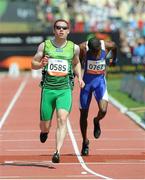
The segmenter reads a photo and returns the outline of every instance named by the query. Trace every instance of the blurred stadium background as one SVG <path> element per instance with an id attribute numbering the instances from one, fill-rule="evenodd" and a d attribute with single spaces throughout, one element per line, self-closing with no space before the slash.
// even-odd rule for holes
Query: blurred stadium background
<path id="1" fill-rule="evenodd" d="M 143 107 L 145 102 L 145 0 L 24 0 L 0 0 L 0 71 L 7 71 L 12 64 L 16 64 L 21 71 L 31 70 L 31 60 L 39 43 L 41 43 L 44 39 L 52 36 L 52 26 L 54 21 L 59 18 L 63 18 L 70 22 L 71 26 L 71 32 L 68 38 L 72 40 L 76 43 L 79 43 L 86 40 L 90 35 L 95 34 L 100 39 L 110 39 L 116 42 L 118 49 L 118 63 L 116 67 L 108 68 L 108 77 L 112 77 L 108 83 L 109 88 L 113 94 L 112 83 L 116 82 L 111 80 L 115 77 L 118 77 L 116 87 L 116 91 L 113 95 L 122 97 L 123 93 L 128 93 L 125 97 L 128 102 L 130 97 L 136 102 L 134 106 L 129 106 L 132 108 Z M 137 85 L 135 93 L 131 91 L 136 83 Z M 145 108 L 141 112 L 141 117 L 144 118 Z M 132 79 L 132 83 L 131 85 L 130 79 Z M 130 88 L 126 88 L 130 84 Z"/>

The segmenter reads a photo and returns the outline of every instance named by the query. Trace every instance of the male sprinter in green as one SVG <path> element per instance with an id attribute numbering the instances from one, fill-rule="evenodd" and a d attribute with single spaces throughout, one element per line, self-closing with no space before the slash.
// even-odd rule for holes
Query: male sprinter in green
<path id="1" fill-rule="evenodd" d="M 58 19 L 60 20 L 55 21 L 53 29 L 54 33 L 54 39 L 49 39 L 39 45 L 36 53 L 32 61 L 32 69 L 36 70 L 42 68 L 45 70 L 43 80 L 41 97 L 40 114 L 41 121 L 40 122 L 40 127 L 41 131 L 40 136 L 40 140 L 43 144 L 47 139 L 48 133 L 49 133 L 54 110 L 56 109 L 57 119 L 56 142 L 56 149 L 54 154 L 52 158 L 52 162 L 56 163 L 60 163 L 60 151 L 64 141 L 66 135 L 67 129 L 67 119 L 71 110 L 72 104 L 72 82 L 73 70 L 78 78 L 79 84 L 82 89 L 84 87 L 84 83 L 81 76 L 81 67 L 79 59 L 79 53 L 80 51 L 79 46 L 70 41 L 67 40 L 67 37 L 70 31 L 70 27 L 68 22 L 62 19 Z"/>

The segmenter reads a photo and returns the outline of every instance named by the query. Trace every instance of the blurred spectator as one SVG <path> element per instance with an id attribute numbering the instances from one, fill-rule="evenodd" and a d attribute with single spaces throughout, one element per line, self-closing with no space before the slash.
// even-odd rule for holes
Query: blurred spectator
<path id="1" fill-rule="evenodd" d="M 141 39 L 138 39 L 137 43 L 133 50 L 133 63 L 136 64 L 145 64 L 145 42 L 144 38 L 139 38 Z"/>
<path id="2" fill-rule="evenodd" d="M 144 0 L 121 0 L 123 1 L 117 0 L 79 0 L 80 1 L 73 0 L 75 1 L 67 0 L 41 0 L 43 1 L 38 1 L 40 6 L 43 7 L 42 4 L 46 7 L 41 9 L 42 12 L 48 14 L 43 18 L 48 17 L 44 20 L 46 20 L 46 26 L 53 23 L 54 20 L 58 18 L 66 18 L 72 25 L 74 31 L 76 32 L 91 31 L 104 30 L 109 31 L 116 30 L 120 29 L 123 24 L 126 28 L 126 32 L 127 30 L 126 24 L 128 24 L 128 28 L 134 29 L 143 30 L 143 26 L 145 22 L 145 5 Z"/>
<path id="3" fill-rule="evenodd" d="M 77 32 L 107 31 L 107 32 L 111 31 L 122 30 L 126 33 L 125 35 L 127 38 L 131 35 L 128 33 L 134 33 L 136 31 L 140 33 L 141 35 L 145 36 L 145 0 L 100 0 L 62 0 L 32 0 L 38 3 L 36 8 L 37 12 L 38 26 L 38 31 L 44 31 L 44 29 L 48 30 L 48 28 L 52 26 L 53 23 L 56 19 L 61 18 L 65 19 L 70 22 L 72 27 L 72 31 Z M 133 38 L 140 38 L 135 35 L 133 34 Z M 4 0 L 7 2 L 14 2 L 11 0 Z M 0 7 L 4 7 L 0 2 Z M 19 2 L 21 1 L 23 0 L 19 0 Z M 129 41 L 128 39 L 128 43 L 130 43 Z M 8 11 L 12 8 L 9 9 Z"/>

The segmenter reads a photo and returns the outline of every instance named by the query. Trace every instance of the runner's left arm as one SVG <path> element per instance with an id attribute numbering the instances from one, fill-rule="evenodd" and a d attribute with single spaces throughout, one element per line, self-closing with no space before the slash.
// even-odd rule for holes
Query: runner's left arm
<path id="1" fill-rule="evenodd" d="M 116 46 L 115 42 L 111 41 L 105 41 L 105 46 L 108 54 L 109 51 L 111 51 L 111 56 L 112 56 L 110 60 L 110 64 L 108 65 L 113 66 L 115 66 L 117 62 L 117 44 Z"/>

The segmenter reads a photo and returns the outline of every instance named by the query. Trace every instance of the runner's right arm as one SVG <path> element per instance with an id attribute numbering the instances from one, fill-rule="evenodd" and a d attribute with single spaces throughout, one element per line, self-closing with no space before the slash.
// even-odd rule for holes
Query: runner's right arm
<path id="1" fill-rule="evenodd" d="M 44 43 L 45 42 L 41 43 L 38 47 L 37 51 L 32 60 L 31 65 L 32 69 L 33 69 L 37 70 L 42 68 L 47 65 L 48 61 L 48 57 L 46 55 L 45 57 L 43 53 L 44 51 Z"/>

